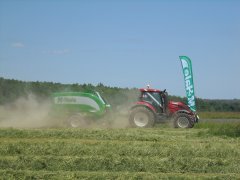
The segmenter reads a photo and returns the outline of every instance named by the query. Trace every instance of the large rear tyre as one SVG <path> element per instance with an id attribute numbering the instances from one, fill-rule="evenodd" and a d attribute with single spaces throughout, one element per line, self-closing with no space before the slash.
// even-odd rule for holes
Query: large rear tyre
<path id="1" fill-rule="evenodd" d="M 88 127 L 89 123 L 83 115 L 79 113 L 75 114 L 74 114 L 70 116 L 67 120 L 68 126 L 74 128 L 82 127 L 83 128 Z"/>
<path id="2" fill-rule="evenodd" d="M 194 122 L 192 120 L 191 116 L 187 115 L 189 114 L 182 113 L 178 113 L 174 116 L 173 121 L 173 126 L 176 128 L 192 128 L 194 126 Z"/>
<path id="3" fill-rule="evenodd" d="M 146 108 L 142 107 L 137 107 L 132 110 L 130 115 L 129 120 L 131 127 L 147 128 L 155 126 L 154 125 L 155 121 L 155 117 L 153 113 L 154 112 L 152 112 Z"/>

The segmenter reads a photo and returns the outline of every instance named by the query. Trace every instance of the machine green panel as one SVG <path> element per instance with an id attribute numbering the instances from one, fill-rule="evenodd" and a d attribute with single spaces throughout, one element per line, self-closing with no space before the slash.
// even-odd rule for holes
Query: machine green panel
<path id="1" fill-rule="evenodd" d="M 55 93 L 52 95 L 53 99 L 53 109 L 56 111 L 61 112 L 80 113 L 84 113 L 88 115 L 96 116 L 100 116 L 104 114 L 105 113 L 107 104 L 104 102 L 99 94 L 86 93 L 82 92 L 58 92 L 60 93 Z"/>

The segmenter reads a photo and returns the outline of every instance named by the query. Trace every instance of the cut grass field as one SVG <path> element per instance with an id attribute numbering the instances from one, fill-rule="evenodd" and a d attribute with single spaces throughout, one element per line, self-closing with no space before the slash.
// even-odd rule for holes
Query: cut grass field
<path id="1" fill-rule="evenodd" d="M 202 123 L 191 129 L 176 129 L 160 126 L 150 129 L 56 129 L 0 129 L 0 179 L 240 179 L 240 140 L 238 135 L 229 135 L 228 132 L 235 126 L 234 132 L 239 131 L 239 123 L 228 125 L 225 131 L 221 131 L 221 125 L 208 123 Z M 218 133 L 212 133 L 213 128 Z"/>
<path id="2" fill-rule="evenodd" d="M 240 119 L 240 112 L 198 112 L 199 115 L 201 119 Z"/>

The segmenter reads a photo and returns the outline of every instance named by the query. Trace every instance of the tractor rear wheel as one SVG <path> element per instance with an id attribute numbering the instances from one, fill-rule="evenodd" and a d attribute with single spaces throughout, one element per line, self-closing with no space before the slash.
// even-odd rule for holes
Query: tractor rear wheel
<path id="1" fill-rule="evenodd" d="M 89 124 L 85 117 L 81 114 L 79 113 L 78 113 L 71 115 L 67 120 L 67 122 L 69 126 L 70 127 L 75 128 L 82 127 L 84 128 L 88 126 Z"/>
<path id="2" fill-rule="evenodd" d="M 137 107 L 133 109 L 130 114 L 129 121 L 131 126 L 133 127 L 137 127 L 144 128 L 153 127 L 155 122 L 155 118 L 153 112 L 152 112 L 146 108 L 144 107 Z"/>
<path id="3" fill-rule="evenodd" d="M 194 123 L 189 115 L 185 113 L 178 113 L 174 116 L 173 123 L 174 127 L 177 128 L 192 128 L 194 125 Z"/>

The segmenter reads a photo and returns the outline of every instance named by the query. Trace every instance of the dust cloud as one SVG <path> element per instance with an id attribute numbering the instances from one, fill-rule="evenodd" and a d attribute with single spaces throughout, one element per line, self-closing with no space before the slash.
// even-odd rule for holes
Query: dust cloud
<path id="1" fill-rule="evenodd" d="M 54 117 L 50 116 L 51 108 L 52 104 L 51 99 L 43 99 L 33 94 L 30 94 L 26 97 L 20 97 L 14 102 L 4 105 L 0 105 L 0 128 L 19 128 L 23 129 L 32 128 L 71 128 L 68 122 L 67 123 L 68 119 L 64 119 L 64 124 L 61 119 Z M 82 124 L 77 128 L 125 128 L 129 127 L 128 114 L 129 106 L 125 104 L 122 106 L 118 106 L 112 109 L 109 114 L 104 117 L 100 119 L 94 120 L 86 120 L 90 123 L 82 125 Z"/>
<path id="2" fill-rule="evenodd" d="M 21 97 L 14 102 L 3 106 L 0 106 L 0 127 L 24 128 L 37 128 L 46 127 L 52 125 L 52 123 L 48 121 L 48 114 L 50 110 L 51 103 L 50 100 L 42 100 L 42 98 L 40 102 L 38 97 L 32 94 L 30 94 L 26 97 Z"/>

